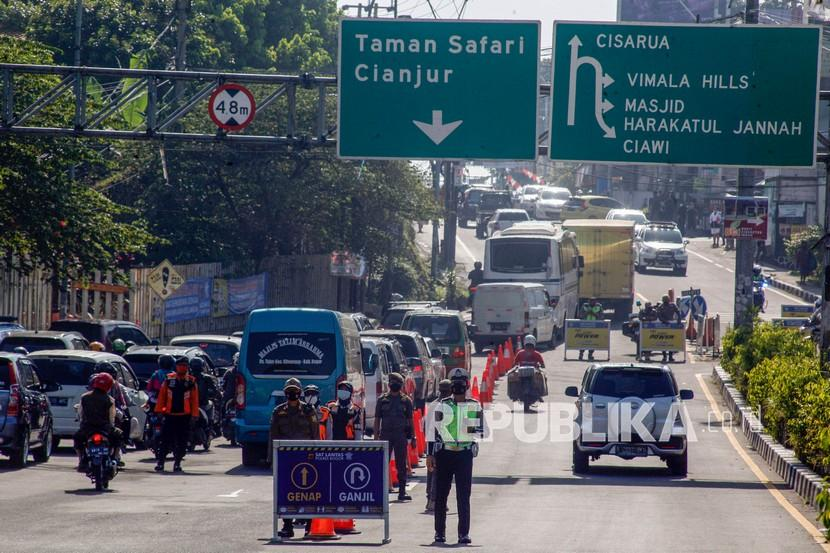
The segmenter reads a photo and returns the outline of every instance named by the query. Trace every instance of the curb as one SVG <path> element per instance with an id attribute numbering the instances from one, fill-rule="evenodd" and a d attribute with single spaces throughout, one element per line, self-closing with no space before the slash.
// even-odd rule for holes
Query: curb
<path id="1" fill-rule="evenodd" d="M 821 477 L 800 461 L 795 455 L 793 451 L 780 444 L 764 431 L 761 422 L 754 414 L 740 392 L 735 388 L 731 377 L 721 367 L 715 366 L 712 375 L 719 387 L 725 402 L 735 420 L 741 427 L 744 435 L 750 444 L 767 462 L 771 469 L 781 477 L 789 488 L 795 491 L 809 506 L 815 507 L 815 501 L 816 497 L 823 487 L 823 481 Z"/>
<path id="2" fill-rule="evenodd" d="M 799 297 L 811 303 L 813 303 L 821 297 L 816 294 L 803 289 L 800 287 L 780 280 L 770 276 L 768 279 L 772 286 L 782 290 L 797 297 Z"/>

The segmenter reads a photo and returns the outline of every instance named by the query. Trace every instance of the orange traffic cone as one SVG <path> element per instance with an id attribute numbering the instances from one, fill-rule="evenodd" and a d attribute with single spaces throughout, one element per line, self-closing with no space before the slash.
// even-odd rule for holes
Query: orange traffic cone
<path id="1" fill-rule="evenodd" d="M 497 351 L 497 370 L 501 373 L 503 370 L 504 361 L 503 350 L 503 346 L 499 344 Z"/>
<path id="2" fill-rule="evenodd" d="M 426 452 L 426 443 L 425 432 L 423 426 L 423 418 L 419 409 L 414 412 L 414 425 L 418 456 L 423 456 Z"/>
<path id="3" fill-rule="evenodd" d="M 690 313 L 688 323 L 686 331 L 686 340 L 694 341 L 697 337 L 697 333 L 694 322 L 694 318 Z"/>
<path id="4" fill-rule="evenodd" d="M 487 399 L 488 390 L 489 384 L 489 375 L 485 369 L 485 371 L 482 380 L 479 392 L 479 400 L 482 405 L 486 403 Z"/>
<path id="5" fill-rule="evenodd" d="M 314 540 L 337 540 L 341 537 L 335 532 L 334 521 L 333 519 L 312 519 L 310 532 L 305 537 L 305 539 Z"/>
<path id="6" fill-rule="evenodd" d="M 354 519 L 334 519 L 334 528 L 336 533 L 341 534 L 360 534 L 361 532 L 356 529 Z"/>
<path id="7" fill-rule="evenodd" d="M 507 349 L 506 360 L 504 368 L 503 376 L 506 372 L 512 368 L 511 366 L 513 361 L 515 358 L 514 349 L 512 343 L 512 341 L 508 341 L 508 345 Z"/>
<path id="8" fill-rule="evenodd" d="M 480 400 L 480 397 L 478 381 L 477 377 L 474 377 L 474 379 L 471 388 L 471 395 L 472 399 L 479 400 Z"/>
<path id="9" fill-rule="evenodd" d="M 399 485 L 397 473 L 396 461 L 394 458 L 390 460 L 389 469 L 390 473 L 389 478 L 390 486 L 395 487 Z"/>
<path id="10" fill-rule="evenodd" d="M 419 467 L 420 455 L 419 457 L 417 445 L 415 445 L 410 442 L 408 446 L 408 458 L 410 466 L 412 469 Z"/>

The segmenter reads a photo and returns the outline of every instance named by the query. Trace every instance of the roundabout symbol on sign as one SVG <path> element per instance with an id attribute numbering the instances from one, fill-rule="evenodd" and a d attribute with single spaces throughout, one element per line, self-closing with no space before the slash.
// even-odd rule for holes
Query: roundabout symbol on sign
<path id="1" fill-rule="evenodd" d="M 361 463 L 352 463 L 344 470 L 344 477 L 346 485 L 350 488 L 357 491 L 363 489 L 369 484 L 371 477 L 368 467 Z"/>
<path id="2" fill-rule="evenodd" d="M 255 100 L 251 92 L 243 86 L 235 83 L 228 83 L 218 87 L 212 94 L 208 103 L 209 114 L 214 123 L 219 127 L 227 131 L 237 131 L 243 129 L 253 121 L 256 110 Z"/>

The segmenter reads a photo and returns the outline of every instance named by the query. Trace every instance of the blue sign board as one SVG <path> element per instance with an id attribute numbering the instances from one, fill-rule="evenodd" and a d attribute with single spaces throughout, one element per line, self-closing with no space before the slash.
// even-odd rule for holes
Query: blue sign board
<path id="1" fill-rule="evenodd" d="M 246 314 L 255 309 L 264 308 L 266 303 L 266 273 L 262 273 L 251 277 L 229 280 L 228 283 L 228 310 L 230 314 Z"/>
<path id="2" fill-rule="evenodd" d="M 275 515 L 280 518 L 384 518 L 388 512 L 388 455 L 386 442 L 323 441 L 279 441 L 274 444 Z"/>
<path id="3" fill-rule="evenodd" d="M 800 318 L 774 318 L 772 321 L 774 326 L 777 326 L 789 328 L 799 328 L 805 325 L 808 321 L 808 319 Z"/>
<path id="4" fill-rule="evenodd" d="M 172 294 L 165 302 L 165 323 L 172 323 L 211 316 L 212 278 L 190 278 Z"/>
<path id="5" fill-rule="evenodd" d="M 813 305 L 781 305 L 781 316 L 785 318 L 808 318 L 812 315 L 815 308 Z"/>

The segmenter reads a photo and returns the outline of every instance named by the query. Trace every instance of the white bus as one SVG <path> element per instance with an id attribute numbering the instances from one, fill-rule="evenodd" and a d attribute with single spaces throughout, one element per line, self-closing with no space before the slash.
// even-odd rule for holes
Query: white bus
<path id="1" fill-rule="evenodd" d="M 488 238 L 485 243 L 484 266 L 484 283 L 511 282 L 527 282 L 543 284 L 550 298 L 551 305 L 554 309 L 554 327 L 558 337 L 562 335 L 566 318 L 577 317 L 581 260 L 573 232 L 563 231 L 561 226 L 538 222 L 520 222 L 493 237 Z"/>

